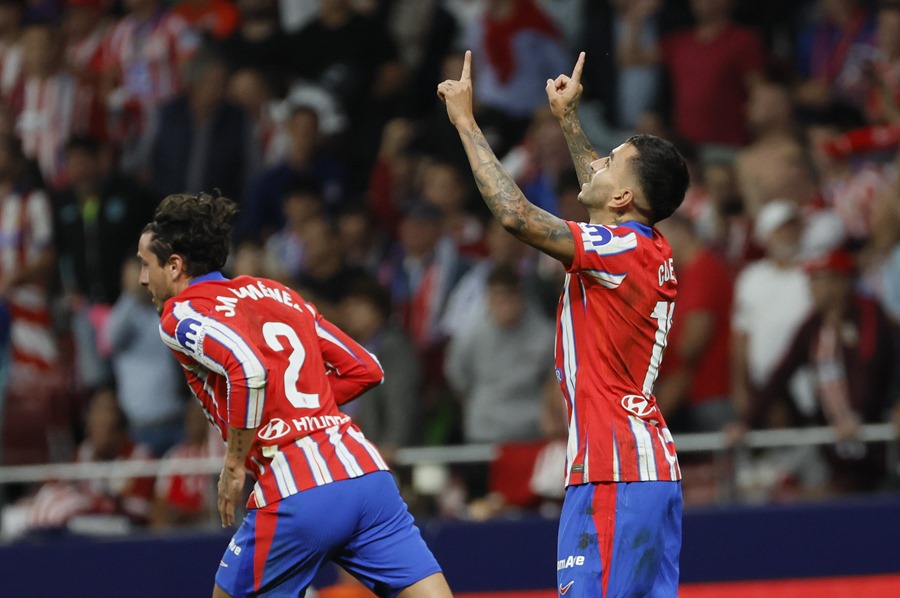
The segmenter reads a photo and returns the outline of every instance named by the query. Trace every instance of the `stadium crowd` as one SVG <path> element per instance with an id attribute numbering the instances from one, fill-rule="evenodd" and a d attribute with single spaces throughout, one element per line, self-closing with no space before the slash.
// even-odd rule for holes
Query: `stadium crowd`
<path id="1" fill-rule="evenodd" d="M 659 227 L 673 245 L 679 289 L 677 308 L 655 394 L 674 434 L 723 430 L 737 444 L 749 428 L 833 425 L 840 441 L 821 450 L 780 450 L 759 454 L 752 467 L 767 467 L 766 499 L 885 489 L 884 451 L 856 440 L 860 424 L 890 421 L 899 386 L 900 253 L 900 2 L 892 0 L 204 0 L 0 0 L 0 464 L 209 455 L 220 449 L 205 440 L 176 364 L 158 338 L 158 315 L 137 280 L 134 252 L 141 229 L 165 194 L 218 189 L 241 205 L 228 275 L 264 275 L 292 286 L 378 357 L 386 373 L 385 384 L 345 408 L 390 460 L 397 447 L 488 442 L 502 447 L 493 467 L 455 472 L 436 506 L 448 515 L 489 516 L 509 505 L 532 506 L 561 498 L 566 414 L 553 367 L 553 316 L 565 272 L 558 263 L 517 242 L 489 217 L 474 186 L 461 145 L 435 93 L 436 83 L 459 72 L 464 49 L 473 50 L 477 119 L 528 199 L 571 221 L 585 219 L 566 143 L 543 93 L 547 79 L 570 71 L 580 50 L 587 51 L 581 117 L 601 156 L 634 131 L 672 139 L 690 162 L 693 182 L 682 209 Z M 46 485 L 29 493 L 35 527 L 59 525 L 75 513 L 115 511 L 141 523 L 176 524 L 208 516 L 213 487 L 196 478 L 164 477 L 120 484 Z M 703 502 L 706 460 L 685 458 L 685 500 Z"/>

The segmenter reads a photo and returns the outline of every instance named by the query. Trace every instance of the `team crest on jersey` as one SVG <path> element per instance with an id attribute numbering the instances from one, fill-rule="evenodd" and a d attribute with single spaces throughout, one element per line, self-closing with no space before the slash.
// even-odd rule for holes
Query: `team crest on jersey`
<path id="1" fill-rule="evenodd" d="M 290 424 L 279 418 L 274 418 L 267 423 L 263 428 L 259 430 L 258 435 L 262 440 L 273 440 L 285 436 L 290 430 Z"/>
<path id="2" fill-rule="evenodd" d="M 631 413 L 641 418 L 648 416 L 654 412 L 656 408 L 654 405 L 651 405 L 647 398 L 641 395 L 627 395 L 622 398 L 621 404 L 624 408 Z"/>
<path id="3" fill-rule="evenodd" d="M 635 249 L 637 246 L 637 238 L 634 232 L 629 232 L 625 235 L 619 236 L 614 235 L 610 229 L 602 225 L 580 224 L 582 235 L 582 240 L 585 252 L 598 254 L 602 256 L 608 256 L 615 255 Z"/>
<path id="4" fill-rule="evenodd" d="M 201 341 L 201 333 L 202 323 L 196 319 L 190 318 L 184 318 L 179 321 L 175 330 L 175 335 L 180 345 L 192 351 L 199 352 Z"/>

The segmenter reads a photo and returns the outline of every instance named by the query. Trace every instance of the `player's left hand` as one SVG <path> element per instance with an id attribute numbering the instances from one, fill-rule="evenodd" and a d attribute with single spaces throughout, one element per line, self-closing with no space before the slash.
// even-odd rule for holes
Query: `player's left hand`
<path id="1" fill-rule="evenodd" d="M 545 87 L 551 111 L 558 119 L 562 119 L 568 113 L 577 111 L 583 88 L 581 81 L 585 58 L 585 52 L 581 52 L 571 75 L 560 74 L 556 79 L 548 79 Z"/>
<path id="2" fill-rule="evenodd" d="M 223 467 L 218 483 L 218 507 L 223 527 L 228 527 L 234 525 L 236 506 L 243 490 L 246 474 L 245 470 L 241 466 L 236 468 Z"/>
<path id="3" fill-rule="evenodd" d="M 470 127 L 474 125 L 472 81 L 471 76 L 471 51 L 466 51 L 460 79 L 456 80 L 448 79 L 439 84 L 437 88 L 437 95 L 446 106 L 451 123 L 458 128 Z"/>

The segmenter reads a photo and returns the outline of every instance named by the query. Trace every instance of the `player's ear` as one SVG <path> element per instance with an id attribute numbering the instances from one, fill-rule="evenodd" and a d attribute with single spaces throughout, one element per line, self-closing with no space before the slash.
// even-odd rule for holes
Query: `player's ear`
<path id="1" fill-rule="evenodd" d="M 171 279 L 174 280 L 185 270 L 185 264 L 183 258 L 178 254 L 173 254 L 169 256 L 166 266 L 170 274 Z"/>
<path id="2" fill-rule="evenodd" d="M 620 188 L 613 196 L 610 203 L 610 207 L 625 211 L 626 211 L 633 202 L 635 197 L 634 192 L 628 188 Z"/>

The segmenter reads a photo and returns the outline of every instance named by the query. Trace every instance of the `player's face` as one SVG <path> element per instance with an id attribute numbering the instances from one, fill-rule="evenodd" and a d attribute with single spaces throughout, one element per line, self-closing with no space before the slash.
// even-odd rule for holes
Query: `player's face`
<path id="1" fill-rule="evenodd" d="M 582 189 L 578 196 L 580 203 L 590 210 L 602 209 L 607 205 L 612 197 L 622 189 L 628 187 L 631 177 L 629 161 L 637 152 L 635 147 L 629 144 L 622 144 L 613 150 L 609 156 L 596 160 L 591 164 L 592 174 L 590 181 L 582 186 Z"/>
<path id="2" fill-rule="evenodd" d="M 138 248 L 138 256 L 141 266 L 139 280 L 141 285 L 149 290 L 153 302 L 158 312 L 162 313 L 164 302 L 175 294 L 171 291 L 171 277 L 165 267 L 159 263 L 157 256 L 150 249 L 153 233 L 147 232 L 140 237 Z"/>

